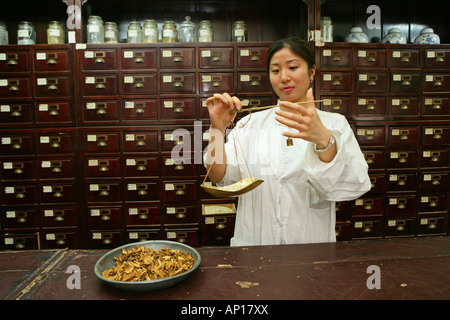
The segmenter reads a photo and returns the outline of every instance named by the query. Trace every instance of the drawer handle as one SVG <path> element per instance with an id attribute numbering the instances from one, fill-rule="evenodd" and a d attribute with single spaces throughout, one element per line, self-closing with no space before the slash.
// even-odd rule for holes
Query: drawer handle
<path id="1" fill-rule="evenodd" d="M 439 104 L 434 104 L 432 108 L 434 110 L 440 110 L 441 109 L 441 105 Z"/>
<path id="2" fill-rule="evenodd" d="M 110 214 L 102 214 L 101 219 L 103 221 L 109 221 L 111 219 L 109 215 Z"/>
<path id="3" fill-rule="evenodd" d="M 373 57 L 369 57 L 368 60 L 368 62 L 376 62 L 376 59 Z"/>
<path id="4" fill-rule="evenodd" d="M 439 156 L 434 156 L 431 158 L 431 162 L 439 162 L 440 160 Z"/>
<path id="5" fill-rule="evenodd" d="M 138 219 L 143 220 L 144 220 L 148 219 L 148 215 L 144 213 L 138 215 Z"/>
<path id="6" fill-rule="evenodd" d="M 136 63 L 143 63 L 144 61 L 144 59 L 139 57 L 140 58 L 137 58 L 133 61 Z"/>
<path id="7" fill-rule="evenodd" d="M 175 88 L 179 88 L 183 87 L 183 83 L 178 81 L 176 83 L 175 81 L 173 85 Z"/>
<path id="8" fill-rule="evenodd" d="M 12 59 L 13 60 L 9 60 L 7 64 L 10 66 L 14 66 L 18 65 L 18 62 L 16 60 Z"/>
<path id="9" fill-rule="evenodd" d="M 433 134 L 433 139 L 437 140 L 442 139 L 442 135 L 440 134 L 435 134 L 434 136 Z"/>
<path id="10" fill-rule="evenodd" d="M 25 198 L 25 194 L 21 192 L 17 193 L 15 197 L 18 199 L 22 199 Z"/>
<path id="11" fill-rule="evenodd" d="M 436 63 L 443 63 L 444 62 L 444 58 L 440 57 L 436 59 Z"/>
<path id="12" fill-rule="evenodd" d="M 185 194 L 184 190 L 177 190 L 175 194 L 179 196 L 181 196 L 185 195 Z"/>
<path id="13" fill-rule="evenodd" d="M 48 85 L 48 90 L 53 91 L 59 90 L 57 89 L 59 88 L 55 85 L 53 84 L 49 86 Z"/>
<path id="14" fill-rule="evenodd" d="M 133 86 L 138 89 L 143 88 L 144 88 L 144 84 L 140 82 L 137 83 Z"/>
<path id="15" fill-rule="evenodd" d="M 53 197 L 58 198 L 60 198 L 64 195 L 60 192 L 55 192 L 53 195 Z"/>
<path id="16" fill-rule="evenodd" d="M 10 92 L 14 92 L 19 91 L 19 87 L 15 85 L 14 85 L 10 87 L 9 90 Z"/>
<path id="17" fill-rule="evenodd" d="M 260 60 L 259 56 L 252 56 L 250 60 L 253 61 L 259 61 Z"/>
<path id="18" fill-rule="evenodd" d="M 253 86 L 259 86 L 260 84 L 260 82 L 255 80 L 251 81 L 250 85 Z"/>
<path id="19" fill-rule="evenodd" d="M 49 112 L 49 115 L 52 116 L 58 116 L 59 114 L 60 113 L 56 110 L 53 110 Z"/>
<path id="20" fill-rule="evenodd" d="M 102 83 L 98 83 L 100 84 L 97 84 L 95 88 L 98 89 L 105 89 L 106 88 L 104 84 Z"/>
<path id="21" fill-rule="evenodd" d="M 13 111 L 11 114 L 12 117 L 21 117 L 21 115 L 20 111 Z"/>
<path id="22" fill-rule="evenodd" d="M 409 106 L 405 104 L 401 105 L 400 109 L 403 110 L 408 110 L 409 108 Z"/>
<path id="23" fill-rule="evenodd" d="M 334 80 L 333 82 L 332 80 L 332 85 L 335 86 L 340 86 L 341 84 L 342 83 L 338 80 Z"/>
<path id="24" fill-rule="evenodd" d="M 101 196 L 109 196 L 109 192 L 107 190 L 103 190 L 98 194 Z"/>
<path id="25" fill-rule="evenodd" d="M 177 113 L 183 113 L 184 111 L 185 110 L 181 107 L 176 107 L 175 109 L 174 107 L 174 112 Z"/>
<path id="26" fill-rule="evenodd" d="M 101 63 L 105 63 L 105 60 L 103 58 L 99 57 L 95 59 L 95 63 L 100 64 Z"/>
<path id="27" fill-rule="evenodd" d="M 431 229 L 436 229 L 437 227 L 437 221 L 438 223 L 437 219 L 429 219 L 428 221 L 429 223 L 428 228 Z"/>
<path id="28" fill-rule="evenodd" d="M 375 86 L 376 85 L 376 81 L 372 80 L 370 80 L 369 82 L 368 80 L 368 85 L 371 86 Z"/>
<path id="29" fill-rule="evenodd" d="M 102 242 L 102 244 L 107 245 L 112 243 L 112 240 L 110 239 L 103 239 Z"/>
<path id="30" fill-rule="evenodd" d="M 49 59 L 47 62 L 48 65 L 56 65 L 57 63 L 58 62 L 54 59 Z"/>
<path id="31" fill-rule="evenodd" d="M 137 194 L 137 195 L 142 196 L 143 196 L 147 195 L 147 191 L 145 190 L 139 190 Z"/>
<path id="32" fill-rule="evenodd" d="M 109 171 L 109 167 L 107 166 L 100 166 L 99 171 L 101 172 L 105 172 Z"/>
<path id="33" fill-rule="evenodd" d="M 409 57 L 404 57 L 401 59 L 401 63 L 409 63 L 410 61 Z"/>
<path id="34" fill-rule="evenodd" d="M 367 110 L 374 110 L 375 109 L 375 105 L 372 104 L 367 106 Z"/>
<path id="35" fill-rule="evenodd" d="M 96 114 L 101 115 L 106 114 L 106 110 L 103 108 L 98 108 L 96 112 Z"/>
<path id="36" fill-rule="evenodd" d="M 55 167 L 51 170 L 53 171 L 51 172 L 56 174 L 61 172 L 61 168 L 57 167 Z"/>
<path id="37" fill-rule="evenodd" d="M 220 224 L 216 224 L 216 229 L 221 230 L 226 229 L 226 224 L 222 223 L 218 223 Z"/>
<path id="38" fill-rule="evenodd" d="M 396 230 L 399 231 L 404 231 L 405 227 L 404 226 L 404 221 L 397 221 L 397 225 Z"/>
<path id="39" fill-rule="evenodd" d="M 215 62 L 220 62 L 221 60 L 221 58 L 217 56 L 216 56 L 212 58 L 212 61 Z"/>
<path id="40" fill-rule="evenodd" d="M 434 86 L 438 87 L 441 86 L 442 86 L 442 82 L 440 81 L 436 81 L 434 84 Z"/>
<path id="41" fill-rule="evenodd" d="M 21 144 L 19 143 L 15 143 L 14 145 L 13 143 L 12 149 L 17 150 L 21 149 Z"/>
<path id="42" fill-rule="evenodd" d="M 214 81 L 216 82 L 213 82 L 212 86 L 215 87 L 220 87 L 221 86 L 221 82 L 218 81 Z"/>
<path id="43" fill-rule="evenodd" d="M 340 110 L 341 109 L 341 105 L 335 104 L 337 105 L 333 105 L 332 108 L 334 110 Z"/>
<path id="44" fill-rule="evenodd" d="M 175 57 L 173 60 L 173 62 L 179 63 L 183 61 L 181 57 Z"/>
<path id="45" fill-rule="evenodd" d="M 106 147 L 107 145 L 108 144 L 104 141 L 100 141 L 100 143 L 99 141 L 97 145 L 100 147 Z"/>
<path id="46" fill-rule="evenodd" d="M 410 81 L 406 80 L 402 82 L 402 85 L 405 86 L 410 86 L 411 85 Z"/>
<path id="47" fill-rule="evenodd" d="M 14 174 L 22 174 L 25 172 L 20 168 L 18 168 L 14 170 Z"/>
<path id="48" fill-rule="evenodd" d="M 340 60 L 341 62 L 341 56 L 337 56 L 337 55 L 333 57 L 333 61 L 339 62 Z"/>
<path id="49" fill-rule="evenodd" d="M 140 140 L 138 141 L 137 141 L 136 145 L 139 146 L 145 146 L 146 144 L 144 140 Z"/>
<path id="50" fill-rule="evenodd" d="M 408 140 L 408 135 L 401 135 L 400 138 L 400 140 Z"/>
<path id="51" fill-rule="evenodd" d="M 179 164 L 175 166 L 175 170 L 180 171 L 184 170 L 184 166 L 182 162 L 181 164 Z"/>
<path id="52" fill-rule="evenodd" d="M 137 171 L 145 171 L 146 169 L 147 168 L 143 165 L 139 165 L 137 168 Z"/>

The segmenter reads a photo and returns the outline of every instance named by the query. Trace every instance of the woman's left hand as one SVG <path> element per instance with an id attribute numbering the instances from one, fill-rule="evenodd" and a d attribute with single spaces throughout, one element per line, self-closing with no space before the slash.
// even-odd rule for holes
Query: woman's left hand
<path id="1" fill-rule="evenodd" d="M 285 109 L 276 111 L 276 120 L 290 128 L 295 129 L 296 132 L 284 132 L 283 135 L 287 137 L 303 139 L 312 142 L 316 144 L 317 148 L 324 148 L 328 145 L 330 138 L 330 132 L 322 123 L 318 115 L 314 102 L 306 104 L 298 104 L 291 102 L 283 101 L 279 104 Z M 307 93 L 306 97 L 307 101 L 314 101 L 314 98 L 311 87 Z"/>

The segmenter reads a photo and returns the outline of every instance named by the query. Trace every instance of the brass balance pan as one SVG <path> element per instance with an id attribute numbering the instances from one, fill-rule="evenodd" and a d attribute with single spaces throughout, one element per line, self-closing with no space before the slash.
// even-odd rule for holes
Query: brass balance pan
<path id="1" fill-rule="evenodd" d="M 231 197 L 241 195 L 250 191 L 254 189 L 258 186 L 265 181 L 255 178 L 251 177 L 247 177 L 233 184 L 227 186 L 219 187 L 215 186 L 211 186 L 203 184 L 201 186 L 204 190 L 213 196 L 218 197 Z"/>

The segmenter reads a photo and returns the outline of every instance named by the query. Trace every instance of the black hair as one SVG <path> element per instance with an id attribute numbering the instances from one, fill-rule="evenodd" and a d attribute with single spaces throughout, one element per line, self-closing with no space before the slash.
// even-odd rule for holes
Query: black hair
<path id="1" fill-rule="evenodd" d="M 280 39 L 273 43 L 268 52 L 267 59 L 267 71 L 270 71 L 270 62 L 273 55 L 280 50 L 284 48 L 289 48 L 292 52 L 301 57 L 306 61 L 310 71 L 314 67 L 315 63 L 315 58 L 313 50 L 308 42 L 300 38 L 294 36 L 283 39 Z"/>

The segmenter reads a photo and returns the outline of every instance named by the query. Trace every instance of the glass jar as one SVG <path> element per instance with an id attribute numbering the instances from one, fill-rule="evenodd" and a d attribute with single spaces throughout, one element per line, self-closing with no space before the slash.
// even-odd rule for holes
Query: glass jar
<path id="1" fill-rule="evenodd" d="M 104 28 L 105 30 L 105 35 L 104 39 L 105 43 L 118 43 L 118 39 L 119 35 L 117 24 L 114 22 L 105 22 Z"/>
<path id="2" fill-rule="evenodd" d="M 185 21 L 181 23 L 179 31 L 179 36 L 178 38 L 180 42 L 195 42 L 195 24 L 191 21 L 191 17 L 186 15 L 185 20 Z"/>
<path id="3" fill-rule="evenodd" d="M 154 43 L 158 42 L 159 35 L 156 21 L 152 19 L 147 19 L 149 20 L 145 20 L 144 24 L 143 37 L 143 42 L 146 43 Z"/>
<path id="4" fill-rule="evenodd" d="M 99 44 L 104 43 L 105 37 L 103 21 L 101 17 L 97 16 L 90 16 L 88 20 L 87 31 L 87 43 L 94 44 Z"/>
<path id="5" fill-rule="evenodd" d="M 232 41 L 237 42 L 243 42 L 248 41 L 248 37 L 246 25 L 245 21 L 236 21 L 235 23 L 234 21 L 232 36 Z"/>
<path id="6" fill-rule="evenodd" d="M 143 33 L 141 24 L 137 21 L 131 21 L 129 24 L 128 29 L 128 33 L 127 42 L 130 43 L 142 43 L 143 41 Z"/>
<path id="7" fill-rule="evenodd" d="M 51 21 L 48 26 L 47 33 L 47 43 L 50 44 L 64 44 L 65 42 L 65 32 L 64 27 L 62 23 L 58 21 Z"/>
<path id="8" fill-rule="evenodd" d="M 198 41 L 201 42 L 213 42 L 214 37 L 213 30 L 212 26 L 210 21 L 206 20 L 204 20 L 200 22 L 198 32 Z"/>
<path id="9" fill-rule="evenodd" d="M 9 43 L 9 35 L 6 26 L 4 22 L 0 21 L 0 45 L 8 45 Z"/>
<path id="10" fill-rule="evenodd" d="M 321 35 L 321 41 L 324 42 L 333 42 L 333 29 L 332 22 L 330 17 L 324 16 L 325 17 L 321 17 L 320 23 Z"/>
<path id="11" fill-rule="evenodd" d="M 172 21 L 165 21 L 163 25 L 162 38 L 162 42 L 167 42 L 165 43 L 173 42 L 177 42 L 177 28 L 174 22 Z"/>
<path id="12" fill-rule="evenodd" d="M 19 23 L 18 28 L 18 44 L 21 45 L 31 45 L 36 43 L 36 33 L 34 27 L 34 25 L 30 22 L 27 21 L 23 21 Z"/>

